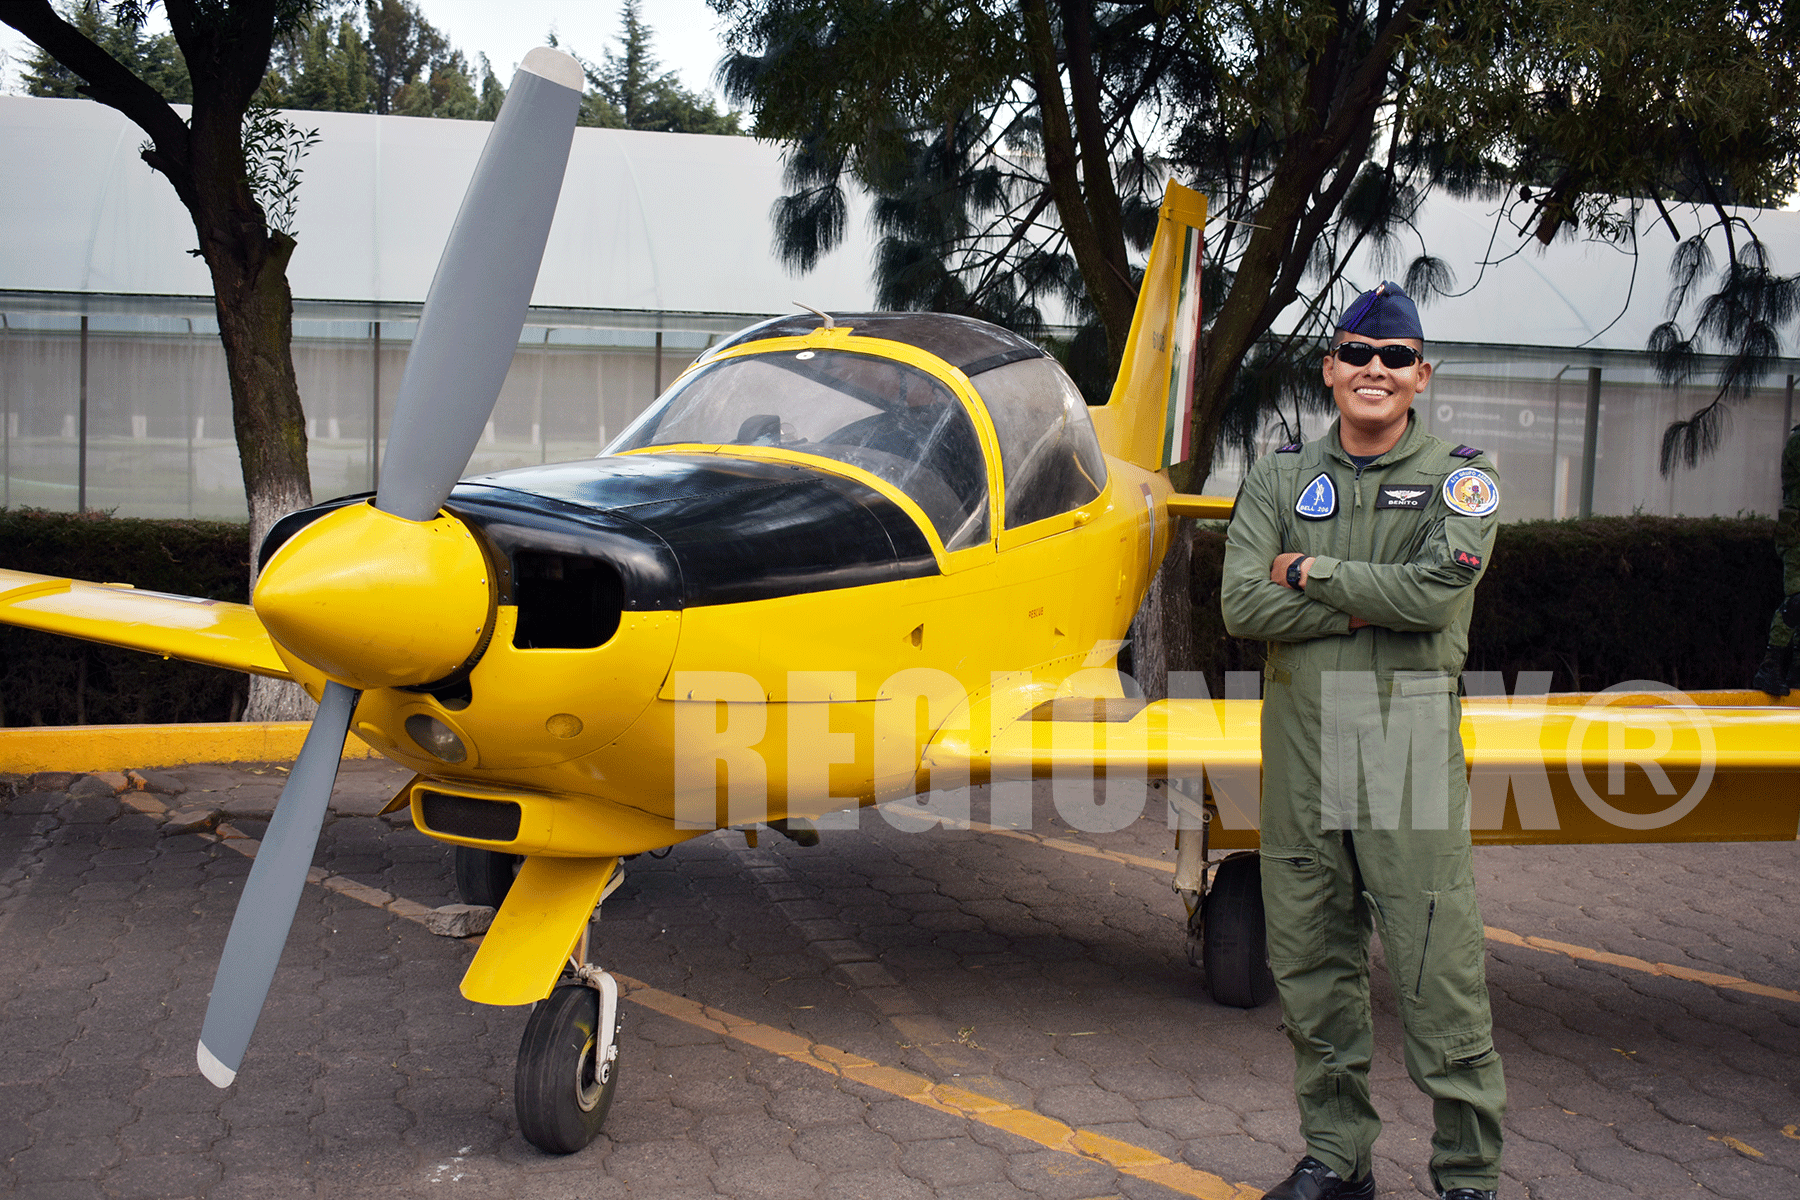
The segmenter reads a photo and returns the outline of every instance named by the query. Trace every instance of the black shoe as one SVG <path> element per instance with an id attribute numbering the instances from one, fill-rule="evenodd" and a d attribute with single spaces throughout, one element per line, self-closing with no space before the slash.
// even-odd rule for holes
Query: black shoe
<path id="1" fill-rule="evenodd" d="M 1771 645 L 1766 648 L 1764 657 L 1751 682 L 1751 688 L 1776 697 L 1786 696 L 1790 690 L 1789 675 L 1793 660 L 1793 646 L 1778 647 Z"/>
<path id="2" fill-rule="evenodd" d="M 1264 1200 L 1373 1200 L 1376 1194 L 1372 1171 L 1358 1180 L 1347 1181 L 1320 1161 L 1308 1155 L 1302 1158 L 1288 1178 L 1265 1193 Z"/>
<path id="3" fill-rule="evenodd" d="M 1462 1187 L 1438 1191 L 1439 1200 L 1496 1200 L 1496 1191 L 1492 1190 Z"/>

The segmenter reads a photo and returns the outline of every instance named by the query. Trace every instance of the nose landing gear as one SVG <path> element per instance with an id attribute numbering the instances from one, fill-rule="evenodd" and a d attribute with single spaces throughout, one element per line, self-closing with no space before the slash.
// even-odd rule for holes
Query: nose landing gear
<path id="1" fill-rule="evenodd" d="M 546 1153 L 569 1154 L 584 1148 L 599 1133 L 617 1088 L 620 1020 L 617 983 L 611 975 L 588 964 L 576 964 L 572 958 L 570 970 L 547 998 L 535 1006 L 522 1038 L 515 1069 L 515 1107 L 522 1135 Z"/>

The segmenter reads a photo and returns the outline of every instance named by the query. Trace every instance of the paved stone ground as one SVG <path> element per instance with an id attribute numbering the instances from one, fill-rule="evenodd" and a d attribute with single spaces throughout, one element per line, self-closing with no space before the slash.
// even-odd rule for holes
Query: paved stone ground
<path id="1" fill-rule="evenodd" d="M 1 781 L 0 910 L 0 1190 L 24 1197 L 756 1197 L 1168 1197 L 1181 1194 L 1096 1162 L 842 1078 L 628 1003 L 620 1084 L 605 1136 L 565 1159 L 539 1154 L 516 1133 L 510 1073 L 527 1010 L 474 1007 L 455 988 L 473 948 L 367 902 L 375 889 L 427 907 L 453 903 L 448 851 L 378 810 L 407 776 L 380 763 L 347 763 L 316 861 L 334 880 L 309 888 L 240 1081 L 222 1093 L 198 1076 L 193 1051 L 216 959 L 249 863 L 231 838 L 258 835 L 283 775 L 270 765 Z M 1248 1012 L 1214 1006 L 1182 954 L 1181 907 L 1165 873 L 1142 861 L 1078 855 L 1042 842 L 967 831 L 904 832 L 866 811 L 859 827 L 805 850 L 765 832 L 759 850 L 724 832 L 631 863 L 596 932 L 596 959 L 658 990 L 1147 1149 L 1234 1183 L 1267 1187 L 1299 1156 L 1286 1046 L 1274 1005 Z M 1504 1197 L 1564 1200 L 1683 1196 L 1800 1196 L 1800 998 L 1757 994 L 1491 941 L 1490 977 L 1511 1090 Z M 1674 963 L 1800 994 L 1800 846 L 1499 848 L 1477 854 L 1484 915 L 1492 927 L 1655 963 Z M 1378 985 L 1376 1095 L 1389 1123 L 1376 1152 L 1383 1195 L 1423 1194 L 1429 1112 L 1400 1065 L 1393 1000 Z M 1166 863 L 1172 838 L 1152 819 L 1104 836 L 1071 835 L 1041 797 L 1036 834 Z"/>

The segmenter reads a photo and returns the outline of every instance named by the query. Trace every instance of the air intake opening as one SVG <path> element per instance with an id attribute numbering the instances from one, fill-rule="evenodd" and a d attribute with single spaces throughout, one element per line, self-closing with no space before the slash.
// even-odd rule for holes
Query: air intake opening
<path id="1" fill-rule="evenodd" d="M 473 839 L 497 842 L 509 842 L 517 840 L 521 819 L 521 807 L 513 802 L 491 800 L 427 791 L 421 795 L 421 807 L 426 827 L 435 832 Z"/>
<path id="2" fill-rule="evenodd" d="M 624 600 L 622 580 L 614 566 L 596 559 L 534 551 L 520 551 L 514 555 L 514 592 L 518 608 L 518 622 L 512 645 L 522 649 L 574 649 L 598 647 L 610 639 L 619 627 Z"/>

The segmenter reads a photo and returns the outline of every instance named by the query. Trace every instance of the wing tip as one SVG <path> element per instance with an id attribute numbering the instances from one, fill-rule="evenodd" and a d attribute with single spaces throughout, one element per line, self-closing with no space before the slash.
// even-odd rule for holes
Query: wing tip
<path id="1" fill-rule="evenodd" d="M 197 1060 L 199 1068 L 204 1077 L 215 1086 L 222 1089 L 230 1086 L 235 1079 L 236 1071 L 227 1066 L 212 1053 L 202 1040 L 197 1045 Z"/>
<path id="2" fill-rule="evenodd" d="M 553 48 L 544 46 L 534 48 L 527 52 L 518 69 L 523 72 L 528 72 L 577 92 L 584 91 L 585 78 L 580 65 L 571 55 Z"/>

